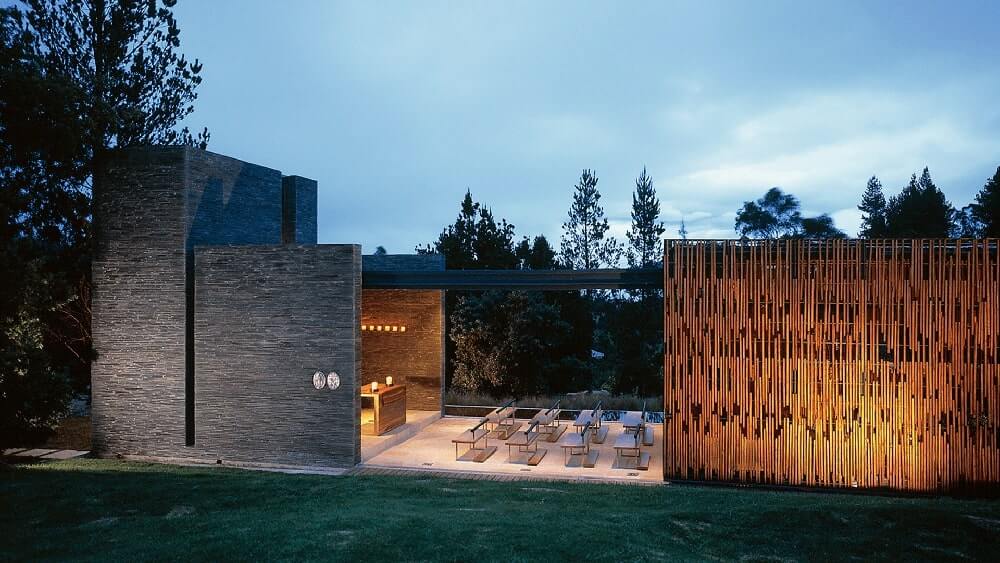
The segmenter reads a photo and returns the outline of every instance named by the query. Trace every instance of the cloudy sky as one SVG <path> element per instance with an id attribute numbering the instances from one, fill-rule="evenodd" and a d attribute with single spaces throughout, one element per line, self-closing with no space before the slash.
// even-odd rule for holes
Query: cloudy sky
<path id="1" fill-rule="evenodd" d="M 692 237 L 732 237 L 735 209 L 775 185 L 798 196 L 806 213 L 831 212 L 838 226 L 854 235 L 858 224 L 856 206 L 868 178 L 875 173 L 892 194 L 925 165 L 956 207 L 965 206 L 1000 163 L 1000 2 L 753 2 L 628 3 L 590 2 L 381 2 L 186 0 L 177 9 L 184 52 L 204 62 L 204 80 L 190 125 L 210 127 L 213 151 L 319 180 L 319 242 L 360 242 L 368 253 L 381 244 L 391 252 L 411 252 L 416 244 L 431 241 L 456 216 L 465 189 L 516 226 L 518 235 L 544 234 L 556 242 L 581 168 L 596 168 L 604 206 L 618 235 L 627 228 L 634 179 L 645 165 L 654 178 L 669 236 L 675 236 L 682 215 Z"/>

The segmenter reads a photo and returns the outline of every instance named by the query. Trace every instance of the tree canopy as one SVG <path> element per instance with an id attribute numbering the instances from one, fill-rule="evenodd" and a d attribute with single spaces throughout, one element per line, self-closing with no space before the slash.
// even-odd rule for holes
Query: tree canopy
<path id="1" fill-rule="evenodd" d="M 996 173 L 986 181 L 983 187 L 977 194 L 974 201 L 971 205 L 971 213 L 973 217 L 981 226 L 980 236 L 995 238 L 1000 238 L 1000 167 L 998 167 Z"/>
<path id="2" fill-rule="evenodd" d="M 623 250 L 614 237 L 607 235 L 609 224 L 602 207 L 599 203 L 601 195 L 597 187 L 599 179 L 591 169 L 584 169 L 581 174 L 579 181 L 574 187 L 573 197 L 567 220 L 563 224 L 563 232 L 560 251 L 562 262 L 566 267 L 573 269 L 591 269 L 616 266 L 620 259 Z"/>
<path id="3" fill-rule="evenodd" d="M 56 389 L 55 379 L 71 373 L 79 391 L 89 385 L 90 329 L 91 193 L 100 187 L 105 153 L 116 147 L 184 143 L 206 146 L 207 130 L 196 136 L 177 126 L 192 112 L 202 66 L 179 54 L 180 32 L 172 12 L 174 0 L 26 0 L 0 9 L 0 210 L 3 214 L 2 251 L 4 297 L 0 339 L 0 397 L 20 397 L 21 402 L 0 407 L 19 430 L 5 425 L 3 433 L 36 430 L 52 424 L 51 411 L 61 401 L 19 394 L 18 389 Z"/>
<path id="4" fill-rule="evenodd" d="M 662 249 L 661 238 L 665 230 L 663 222 L 659 221 L 660 203 L 655 191 L 652 180 L 644 167 L 640 175 L 635 181 L 635 189 L 632 195 L 631 228 L 626 233 L 629 244 L 627 251 L 627 260 L 630 267 L 637 268 L 649 266 L 662 260 Z"/>
<path id="5" fill-rule="evenodd" d="M 775 239 L 780 238 L 846 238 L 846 234 L 835 227 L 832 218 L 826 214 L 804 219 L 801 214 L 799 200 L 793 195 L 784 193 L 780 188 L 772 187 L 760 198 L 755 201 L 747 201 L 737 212 L 735 220 L 735 230 L 743 238 Z"/>
<path id="6" fill-rule="evenodd" d="M 888 202 L 886 215 L 887 235 L 892 238 L 948 238 L 953 230 L 954 209 L 931 179 L 929 169 L 925 167 L 919 178 L 915 174 L 911 176 L 909 184 L 898 194 L 892 197 Z"/>
<path id="7" fill-rule="evenodd" d="M 878 238 L 885 237 L 888 233 L 886 224 L 887 204 L 883 192 L 881 183 L 876 176 L 872 176 L 868 181 L 861 203 L 858 208 L 862 213 L 862 223 L 859 235 L 864 238 Z"/>

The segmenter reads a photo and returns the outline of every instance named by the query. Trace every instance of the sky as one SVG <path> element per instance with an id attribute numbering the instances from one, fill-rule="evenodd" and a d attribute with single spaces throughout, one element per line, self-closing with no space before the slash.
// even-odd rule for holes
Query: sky
<path id="1" fill-rule="evenodd" d="M 800 198 L 804 214 L 831 213 L 838 227 L 854 236 L 861 219 L 856 207 L 870 175 L 878 175 L 890 196 L 925 166 L 956 208 L 967 205 L 1000 163 L 1000 2 L 622 2 L 373 2 L 218 0 L 181 0 L 176 8 L 183 53 L 204 63 L 196 108 L 185 124 L 211 130 L 210 150 L 319 181 L 319 242 L 361 243 L 366 254 L 382 244 L 390 253 L 406 253 L 434 239 L 455 218 L 465 191 L 516 226 L 517 236 L 543 234 L 557 245 L 576 181 L 584 168 L 595 169 L 612 232 L 622 240 L 629 223 L 634 180 L 645 166 L 654 179 L 668 236 L 675 237 L 682 217 L 692 238 L 733 238 L 735 210 L 775 185 Z"/>

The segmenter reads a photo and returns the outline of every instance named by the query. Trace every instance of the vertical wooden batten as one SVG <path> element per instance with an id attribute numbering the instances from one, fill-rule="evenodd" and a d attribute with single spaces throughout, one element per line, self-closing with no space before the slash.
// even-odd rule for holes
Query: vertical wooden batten
<path id="1" fill-rule="evenodd" d="M 1000 482 L 1000 427 L 997 416 L 1000 397 L 1000 271 L 996 240 L 666 241 L 664 260 L 664 402 L 665 407 L 664 478 L 803 486 L 881 488 L 915 491 L 938 491 Z"/>

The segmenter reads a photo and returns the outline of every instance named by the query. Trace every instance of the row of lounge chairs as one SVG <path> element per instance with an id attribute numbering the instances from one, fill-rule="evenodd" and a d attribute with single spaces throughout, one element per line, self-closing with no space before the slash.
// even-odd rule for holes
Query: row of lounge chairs
<path id="1" fill-rule="evenodd" d="M 490 438 L 505 442 L 508 447 L 508 461 L 523 463 L 532 466 L 538 465 L 547 454 L 547 450 L 539 447 L 539 442 L 557 443 L 568 428 L 560 422 L 559 400 L 548 409 L 541 409 L 528 421 L 526 430 L 520 430 L 523 424 L 515 418 L 516 408 L 514 401 L 510 401 L 485 416 L 475 425 L 452 440 L 456 448 L 456 460 L 478 462 L 485 462 L 498 448 L 489 444 Z M 567 467 L 578 462 L 581 467 L 595 467 L 600 452 L 591 449 L 591 443 L 604 444 L 610 429 L 603 424 L 603 405 L 599 400 L 592 409 L 581 411 L 573 422 L 575 431 L 569 433 L 560 445 L 564 453 L 564 462 Z M 616 463 L 621 467 L 634 464 L 637 469 L 648 470 L 650 454 L 642 451 L 643 447 L 653 445 L 654 428 L 645 421 L 645 403 L 640 413 L 628 412 L 621 420 L 623 432 L 615 441 Z M 464 453 L 459 451 L 462 445 L 466 447 Z"/>

